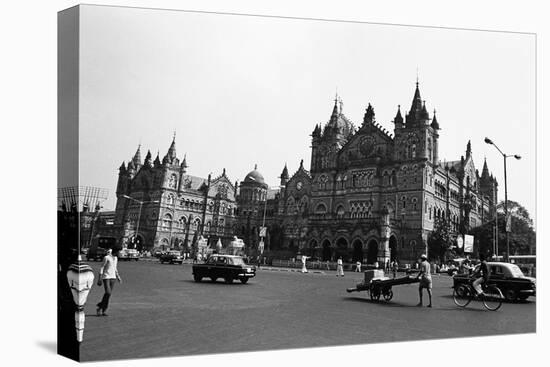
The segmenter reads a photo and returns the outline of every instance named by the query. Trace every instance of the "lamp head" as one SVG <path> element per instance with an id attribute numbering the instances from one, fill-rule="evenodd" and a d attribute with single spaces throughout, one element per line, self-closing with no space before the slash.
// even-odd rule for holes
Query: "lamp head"
<path id="1" fill-rule="evenodd" d="M 518 161 L 519 159 L 520 161 L 521 157 L 520 155 L 514 155 L 514 159 L 515 157 Z"/>
<path id="2" fill-rule="evenodd" d="M 491 144 L 493 144 L 492 140 L 487 137 L 486 136 L 484 140 L 485 142 L 485 143 L 493 145 Z"/>

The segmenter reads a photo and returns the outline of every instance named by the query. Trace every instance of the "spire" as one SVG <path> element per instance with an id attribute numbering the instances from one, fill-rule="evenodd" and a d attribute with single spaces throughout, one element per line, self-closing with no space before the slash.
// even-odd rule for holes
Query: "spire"
<path id="1" fill-rule="evenodd" d="M 157 155 L 153 163 L 154 167 L 156 167 L 160 166 L 161 162 L 160 163 L 159 152 L 157 152 Z"/>
<path id="2" fill-rule="evenodd" d="M 285 165 L 281 174 L 280 178 L 283 179 L 287 179 L 289 178 L 288 167 L 287 169 L 287 165 L 285 162 Z"/>
<path id="3" fill-rule="evenodd" d="M 330 120 L 330 124 L 334 126 L 336 126 L 337 121 L 339 113 L 338 110 L 338 96 L 336 93 L 336 96 L 334 100 L 334 105 Z"/>
<path id="4" fill-rule="evenodd" d="M 319 137 L 321 134 L 321 129 L 318 124 L 316 124 L 314 129 L 312 133 L 312 137 Z"/>
<path id="5" fill-rule="evenodd" d="M 137 167 L 137 166 L 141 165 L 141 154 L 140 150 L 141 144 L 139 144 L 136 152 L 132 160 L 133 164 Z"/>
<path id="6" fill-rule="evenodd" d="M 412 101 L 410 113 L 414 113 L 421 110 L 422 106 L 422 101 L 419 89 L 419 84 L 417 79 L 415 93 Z"/>
<path id="7" fill-rule="evenodd" d="M 148 150 L 145 160 L 144 165 L 148 167 L 152 167 L 152 156 L 150 150 Z"/>
<path id="8" fill-rule="evenodd" d="M 398 124 L 402 124 L 403 122 L 403 118 L 400 109 L 400 105 L 398 105 L 398 110 L 396 115 L 394 119 L 394 123 Z"/>
<path id="9" fill-rule="evenodd" d="M 126 168 L 124 160 L 119 168 L 119 171 L 122 172 L 126 171 Z"/>
<path id="10" fill-rule="evenodd" d="M 303 159 L 301 159 L 300 164 L 299 170 L 300 169 L 304 169 L 303 164 Z"/>
<path id="11" fill-rule="evenodd" d="M 440 128 L 436 118 L 436 111 L 434 108 L 433 115 L 434 113 L 431 125 L 432 128 L 436 130 L 439 130 Z"/>
<path id="12" fill-rule="evenodd" d="M 470 157 L 471 155 L 471 141 L 469 140 L 467 144 L 466 154 L 466 158 Z"/>
<path id="13" fill-rule="evenodd" d="M 375 115 L 374 110 L 370 103 L 369 103 L 365 113 L 363 123 L 364 125 L 369 124 L 371 124 L 375 122 Z"/>
<path id="14" fill-rule="evenodd" d="M 419 117 L 422 119 L 427 120 L 429 119 L 429 114 L 426 108 L 425 100 L 424 100 L 422 105 L 422 109 Z"/>
<path id="15" fill-rule="evenodd" d="M 175 131 L 174 134 L 173 140 L 170 146 L 167 154 L 171 161 L 173 161 L 176 157 L 175 137 Z"/>
<path id="16" fill-rule="evenodd" d="M 484 162 L 484 164 L 482 169 L 482 173 L 481 177 L 484 179 L 487 178 L 489 178 L 489 172 L 487 164 L 487 161 L 485 157 Z"/>
<path id="17" fill-rule="evenodd" d="M 255 164 L 254 169 L 255 170 L 257 170 L 257 164 Z"/>

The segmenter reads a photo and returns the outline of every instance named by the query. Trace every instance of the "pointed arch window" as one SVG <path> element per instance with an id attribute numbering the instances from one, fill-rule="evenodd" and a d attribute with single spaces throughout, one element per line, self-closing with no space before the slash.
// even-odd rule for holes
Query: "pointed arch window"
<path id="1" fill-rule="evenodd" d="M 163 221 L 162 223 L 164 227 L 169 227 L 172 221 L 172 217 L 171 214 L 167 213 L 163 216 Z"/>
<path id="2" fill-rule="evenodd" d="M 337 208 L 337 209 L 336 213 L 338 218 L 340 219 L 344 217 L 345 213 L 345 209 L 343 205 L 339 205 Z"/>

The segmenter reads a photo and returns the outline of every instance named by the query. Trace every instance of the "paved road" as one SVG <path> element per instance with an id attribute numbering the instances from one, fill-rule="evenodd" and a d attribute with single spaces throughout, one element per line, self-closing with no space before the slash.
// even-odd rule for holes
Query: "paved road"
<path id="1" fill-rule="evenodd" d="M 395 297 L 390 303 L 369 301 L 366 292 L 348 294 L 345 288 L 354 286 L 363 276 L 359 273 L 348 273 L 342 278 L 337 278 L 333 272 L 303 274 L 295 272 L 261 270 L 246 286 L 237 281 L 231 285 L 206 281 L 196 283 L 192 281 L 191 265 L 170 265 L 142 261 L 129 263 L 120 262 L 118 267 L 125 283 L 115 285 L 108 317 L 95 317 L 95 306 L 103 292 L 96 286 L 91 290 L 86 308 L 86 324 L 81 352 L 82 361 L 153 357 L 326 346 L 488 335 L 535 332 L 535 299 L 519 304 L 506 303 L 498 312 L 486 311 L 481 304 L 474 302 L 465 309 L 456 308 L 450 295 L 451 278 L 444 275 L 434 277 L 434 309 L 414 307 L 418 301 L 416 284 L 393 287 Z M 98 263 L 91 263 L 95 270 L 99 267 Z"/>

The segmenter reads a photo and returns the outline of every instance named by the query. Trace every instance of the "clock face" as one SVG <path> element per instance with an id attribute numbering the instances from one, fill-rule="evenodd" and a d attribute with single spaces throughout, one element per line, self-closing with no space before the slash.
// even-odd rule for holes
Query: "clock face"
<path id="1" fill-rule="evenodd" d="M 296 186 L 298 190 L 301 190 L 303 186 L 302 182 L 298 182 Z"/>

